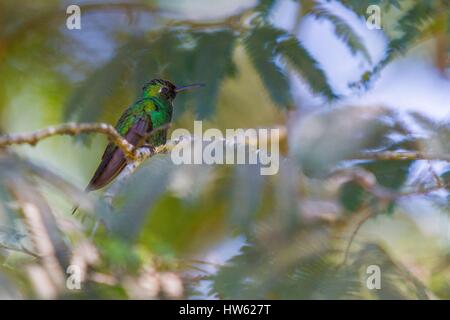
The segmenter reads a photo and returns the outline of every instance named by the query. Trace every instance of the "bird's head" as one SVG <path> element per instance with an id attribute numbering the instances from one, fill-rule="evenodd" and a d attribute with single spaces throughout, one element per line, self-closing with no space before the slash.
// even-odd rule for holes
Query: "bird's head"
<path id="1" fill-rule="evenodd" d="M 144 85 L 143 90 L 143 97 L 156 97 L 167 100 L 171 102 L 175 99 L 177 93 L 205 86 L 202 84 L 193 84 L 186 86 L 176 86 L 168 80 L 158 79 L 154 79 Z"/>

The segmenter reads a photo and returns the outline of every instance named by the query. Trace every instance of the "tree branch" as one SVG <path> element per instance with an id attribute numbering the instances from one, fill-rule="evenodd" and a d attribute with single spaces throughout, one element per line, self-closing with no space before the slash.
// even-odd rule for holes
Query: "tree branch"
<path id="1" fill-rule="evenodd" d="M 33 146 L 42 140 L 57 135 L 69 135 L 73 136 L 85 133 L 100 133 L 105 135 L 115 144 L 121 149 L 127 158 L 134 158 L 134 146 L 132 145 L 117 132 L 113 126 L 103 123 L 68 123 L 50 127 L 32 132 L 26 133 L 8 134 L 0 136 L 0 148 L 17 144 L 28 144 Z"/>
<path id="2" fill-rule="evenodd" d="M 423 152 L 415 151 L 385 151 L 381 152 L 363 152 L 359 154 L 354 157 L 355 159 L 368 160 L 437 160 L 450 162 L 450 154 L 428 154 Z"/>
<path id="3" fill-rule="evenodd" d="M 126 158 L 133 161 L 139 159 L 141 155 L 137 151 L 137 149 L 118 133 L 113 126 L 105 123 L 67 123 L 55 126 L 54 126 L 28 133 L 23 133 L 0 135 L 0 149 L 9 146 L 13 145 L 28 144 L 33 146 L 42 140 L 57 135 L 69 135 L 73 136 L 85 133 L 98 133 L 106 135 L 108 139 L 120 148 L 124 154 Z M 167 129 L 169 126 L 161 126 L 151 131 L 147 136 L 147 137 L 161 130 Z"/>
<path id="4" fill-rule="evenodd" d="M 189 20 L 183 20 L 173 21 L 167 24 L 167 27 L 171 28 L 176 27 L 187 27 L 192 30 L 196 30 L 220 28 L 226 28 L 226 27 L 238 32 L 243 32 L 246 30 L 246 26 L 241 23 L 243 19 L 255 12 L 253 6 L 236 14 L 230 16 L 224 19 L 213 21 L 200 22 Z"/>
<path id="5" fill-rule="evenodd" d="M 23 133 L 0 135 L 0 149 L 11 145 L 24 144 L 34 145 L 46 138 L 58 135 L 69 135 L 73 136 L 85 133 L 98 133 L 106 135 L 110 141 L 117 145 L 123 152 L 128 159 L 133 160 L 137 160 L 141 155 L 136 152 L 136 148 L 132 145 L 117 132 L 113 126 L 105 123 L 66 123 L 27 133 Z M 357 159 L 362 160 L 437 160 L 450 162 L 450 154 L 428 154 L 423 152 L 415 151 L 398 152 L 394 151 L 384 151 L 380 152 L 361 152 L 348 160 L 353 160 Z M 158 131 L 163 130 L 168 128 L 168 126 L 163 126 L 150 131 L 149 136 Z M 280 139 L 284 139 L 284 131 L 282 131 Z"/>
<path id="6" fill-rule="evenodd" d="M 4 249 L 14 251 L 21 252 L 27 254 L 36 258 L 40 258 L 40 255 L 37 254 L 25 247 L 21 240 L 26 235 L 17 233 L 14 229 L 10 228 L 6 228 L 0 225 L 0 249 Z"/>
<path id="7" fill-rule="evenodd" d="M 0 149 L 8 146 L 20 144 L 28 144 L 33 146 L 42 140 L 57 135 L 69 135 L 73 136 L 85 133 L 98 133 L 106 135 L 110 141 L 117 145 L 123 152 L 127 158 L 134 161 L 139 159 L 142 155 L 137 152 L 136 148 L 132 145 L 117 132 L 113 126 L 105 123 L 66 123 L 27 133 L 23 133 L 0 135 Z M 437 160 L 450 162 L 450 154 L 429 154 L 418 151 L 407 151 L 403 152 L 391 151 L 384 151 L 380 152 L 362 152 L 348 159 L 353 160 L 357 159 L 362 160 Z M 168 129 L 168 125 L 153 129 L 148 135 L 149 136 L 160 130 Z M 281 139 L 284 139 L 285 130 L 282 130 Z"/>
<path id="8" fill-rule="evenodd" d="M 350 237 L 348 241 L 345 249 L 343 261 L 337 266 L 338 269 L 346 265 L 348 260 L 351 246 L 357 234 L 362 227 L 375 213 L 369 209 L 365 208 L 367 211 L 361 219 L 356 225 L 355 228 L 350 235 Z"/>
<path id="9" fill-rule="evenodd" d="M 406 197 L 420 195 L 424 195 L 443 189 L 448 189 L 450 186 L 450 184 L 448 183 L 437 184 L 426 188 L 421 188 L 417 190 L 399 191 L 392 190 L 388 188 L 378 185 L 374 174 L 368 171 L 361 168 L 356 168 L 352 169 L 348 169 L 338 170 L 333 173 L 333 176 L 337 176 L 346 177 L 350 180 L 355 182 L 368 192 L 376 197 L 381 200 L 389 201 L 393 201 L 403 197 Z"/>

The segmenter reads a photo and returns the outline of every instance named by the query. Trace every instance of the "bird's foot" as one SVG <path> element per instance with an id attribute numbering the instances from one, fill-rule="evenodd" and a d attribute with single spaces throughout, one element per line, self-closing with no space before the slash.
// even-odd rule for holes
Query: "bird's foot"
<path id="1" fill-rule="evenodd" d="M 143 147 L 141 148 L 144 148 L 148 149 L 151 153 L 154 153 L 156 150 L 157 149 L 153 146 L 149 144 L 145 144 L 141 146 Z"/>
<path id="2" fill-rule="evenodd" d="M 146 158 L 152 155 L 156 152 L 156 148 L 153 146 L 149 144 L 145 144 L 141 146 L 135 148 L 134 153 L 134 157 L 133 159 L 129 159 L 128 162 L 129 164 L 134 162 L 135 161 L 141 161 Z"/>

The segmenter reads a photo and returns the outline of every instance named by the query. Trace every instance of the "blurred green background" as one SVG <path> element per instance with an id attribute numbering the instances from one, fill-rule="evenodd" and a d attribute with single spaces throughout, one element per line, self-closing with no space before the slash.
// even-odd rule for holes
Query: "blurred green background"
<path id="1" fill-rule="evenodd" d="M 125 184 L 110 209 L 100 193 L 87 196 L 81 192 L 97 166 L 107 141 L 103 135 L 55 136 L 32 146 L 17 146 L 0 149 L 0 298 L 65 299 L 245 298 L 254 299 L 450 299 L 449 239 L 449 123 L 450 87 L 449 74 L 450 6 L 447 0 L 346 1 L 282 0 L 238 1 L 1 1 L 0 5 L 0 133 L 27 132 L 70 121 L 115 123 L 124 109 L 137 98 L 144 83 L 154 78 L 164 78 L 180 85 L 196 82 L 207 83 L 204 89 L 177 97 L 172 128 L 193 129 L 193 120 L 204 120 L 203 128 L 283 128 L 279 174 L 261 177 L 258 165 L 173 165 L 169 155 L 162 154 L 149 158 Z M 68 30 L 66 8 L 73 3 L 81 7 L 81 30 Z M 68 265 L 79 265 L 83 278 L 81 289 L 72 290 L 66 286 Z M 366 26 L 367 8 L 375 4 L 380 7 L 382 28 L 371 30 Z M 381 272 L 381 289 L 371 290 L 366 286 L 369 265 L 379 265 Z M 380 159 L 371 155 L 386 151 L 418 153 L 409 158 Z M 82 201 L 82 214 L 70 216 L 73 204 Z M 97 218 L 106 223 L 91 237 L 91 232 Z"/>

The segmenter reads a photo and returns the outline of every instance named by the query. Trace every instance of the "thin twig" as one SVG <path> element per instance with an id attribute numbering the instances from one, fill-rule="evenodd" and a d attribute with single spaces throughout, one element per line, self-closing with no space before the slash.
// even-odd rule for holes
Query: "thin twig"
<path id="1" fill-rule="evenodd" d="M 179 20 L 170 22 L 165 26 L 169 28 L 178 27 L 187 27 L 192 30 L 212 29 L 217 28 L 229 28 L 237 32 L 243 32 L 246 30 L 245 26 L 241 22 L 248 16 L 254 12 L 254 8 L 251 7 L 236 14 L 221 20 L 212 21 L 200 22 L 189 20 Z"/>
<path id="2" fill-rule="evenodd" d="M 41 256 L 33 252 L 26 248 L 21 244 L 20 247 L 9 246 L 5 244 L 1 243 L 0 244 L 0 248 L 5 248 L 3 249 L 14 251 L 23 253 L 31 256 L 35 258 L 41 258 Z"/>
<path id="3" fill-rule="evenodd" d="M 341 178 L 345 177 L 348 179 L 353 181 L 380 200 L 389 201 L 393 201 L 403 197 L 415 196 L 420 195 L 424 195 L 443 189 L 447 189 L 450 187 L 450 183 L 437 184 L 430 187 L 417 190 L 400 191 L 396 191 L 382 186 L 377 184 L 374 174 L 368 171 L 361 168 L 355 168 L 353 169 L 336 170 L 333 174 L 333 176 Z"/>
<path id="4" fill-rule="evenodd" d="M 351 158 L 354 159 L 369 160 L 438 160 L 450 162 L 450 154 L 430 154 L 422 152 L 416 151 L 384 151 L 382 152 L 363 152 Z"/>
<path id="5" fill-rule="evenodd" d="M 350 250 L 352 244 L 357 234 L 361 228 L 364 224 L 366 222 L 374 215 L 374 211 L 368 210 L 366 214 L 363 217 L 358 223 L 355 228 L 352 232 L 349 240 L 346 247 L 343 260 L 338 266 L 338 268 L 342 267 L 343 266 L 347 263 Z"/>
<path id="6" fill-rule="evenodd" d="M 430 172 L 437 186 L 443 187 L 444 185 L 444 183 L 440 177 L 439 177 L 434 169 L 432 164 L 431 161 L 428 161 L 428 169 Z"/>

